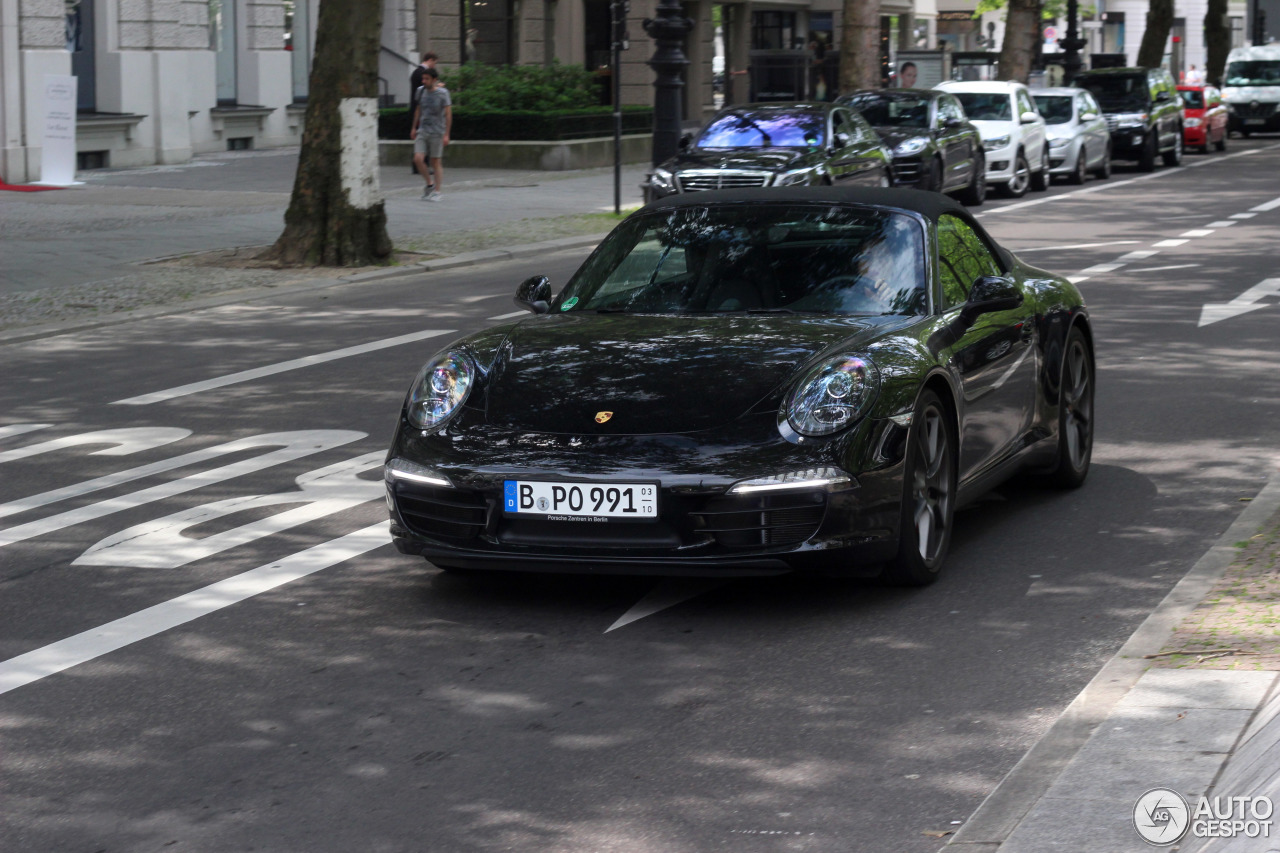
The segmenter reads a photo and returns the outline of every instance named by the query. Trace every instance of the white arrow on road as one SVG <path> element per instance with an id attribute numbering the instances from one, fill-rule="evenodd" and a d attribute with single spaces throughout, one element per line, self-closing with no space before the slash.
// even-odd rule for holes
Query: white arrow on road
<path id="1" fill-rule="evenodd" d="M 1258 301 L 1270 295 L 1280 293 L 1280 277 L 1265 280 L 1248 289 L 1228 303 L 1208 303 L 1203 306 L 1198 326 L 1201 327 L 1238 316 L 1268 306 Z"/>

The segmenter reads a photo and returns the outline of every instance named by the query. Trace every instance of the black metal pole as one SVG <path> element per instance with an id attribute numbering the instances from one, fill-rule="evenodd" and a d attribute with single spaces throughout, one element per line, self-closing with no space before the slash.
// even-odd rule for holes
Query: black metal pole
<path id="1" fill-rule="evenodd" d="M 1085 40 L 1079 37 L 1079 15 L 1078 0 L 1068 0 L 1067 7 L 1067 33 L 1065 38 L 1059 40 L 1059 44 L 1063 50 L 1064 85 L 1072 86 L 1076 76 L 1081 69 L 1083 62 L 1080 52 L 1087 44 Z"/>
<path id="2" fill-rule="evenodd" d="M 652 164 L 656 166 L 678 153 L 682 129 L 682 91 L 684 87 L 683 73 L 689 62 L 683 51 L 684 36 L 694 27 L 694 22 L 685 15 L 678 0 L 661 0 L 656 9 L 657 18 L 643 20 L 644 30 L 656 41 L 656 52 L 647 64 L 656 71 L 654 111 L 653 152 Z"/>
<path id="3" fill-rule="evenodd" d="M 621 159 L 622 114 L 620 101 L 621 93 L 621 53 L 623 40 L 625 36 L 626 14 L 629 4 L 624 0 L 614 0 L 611 4 L 612 58 L 612 91 L 614 130 L 614 191 L 615 215 L 620 215 L 621 203 Z"/>

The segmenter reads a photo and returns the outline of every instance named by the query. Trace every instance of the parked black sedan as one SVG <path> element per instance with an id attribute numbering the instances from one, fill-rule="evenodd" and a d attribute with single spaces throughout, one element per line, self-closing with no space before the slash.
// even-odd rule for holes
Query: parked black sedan
<path id="1" fill-rule="evenodd" d="M 984 150 L 980 133 L 967 119 L 962 105 L 954 95 L 935 90 L 899 89 L 860 90 L 838 98 L 837 103 L 847 105 L 858 111 L 874 128 L 892 152 L 894 185 L 956 194 L 966 205 L 977 206 L 984 202 L 987 190 Z"/>
<path id="2" fill-rule="evenodd" d="M 768 103 L 733 107 L 716 114 L 698 135 L 681 139 L 682 152 L 655 168 L 649 180 L 646 197 L 651 200 L 675 194 L 716 189 L 846 184 L 868 186 L 890 186 L 890 155 L 872 128 L 853 111 L 827 103 L 797 104 Z"/>
<path id="3" fill-rule="evenodd" d="M 600 244 L 558 294 L 541 275 L 522 282 L 515 300 L 532 314 L 457 340 L 426 361 L 407 394 L 384 471 L 396 547 L 445 568 L 631 574 L 760 575 L 799 570 L 875 575 L 905 586 L 931 583 L 944 565 L 956 507 L 1016 471 L 1029 469 L 1064 487 L 1079 486 L 1089 470 L 1093 430 L 1094 363 L 1090 317 L 1071 282 L 1024 264 L 993 242 L 962 206 L 943 195 L 912 190 L 814 187 L 710 192 L 663 199 L 627 218 Z"/>

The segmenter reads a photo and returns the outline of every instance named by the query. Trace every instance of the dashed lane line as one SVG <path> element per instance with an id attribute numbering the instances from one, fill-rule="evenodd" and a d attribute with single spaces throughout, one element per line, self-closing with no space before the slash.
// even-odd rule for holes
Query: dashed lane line
<path id="1" fill-rule="evenodd" d="M 111 405 L 148 405 L 231 385 L 250 381 L 294 370 L 443 335 L 455 331 L 450 329 L 428 329 L 413 333 L 313 355 L 265 366 L 121 400 L 114 401 Z"/>

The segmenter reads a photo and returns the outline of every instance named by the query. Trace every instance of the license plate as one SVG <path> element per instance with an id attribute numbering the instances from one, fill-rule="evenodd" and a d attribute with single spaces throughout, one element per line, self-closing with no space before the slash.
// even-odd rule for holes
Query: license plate
<path id="1" fill-rule="evenodd" d="M 1245 119 L 1245 125 L 1263 125 L 1266 123 L 1266 119 L 1255 118 Z"/>
<path id="2" fill-rule="evenodd" d="M 658 518 L 658 483 L 580 483 L 545 481 L 524 481 L 506 480 L 504 484 L 504 514 L 567 521 L 652 521 Z"/>

